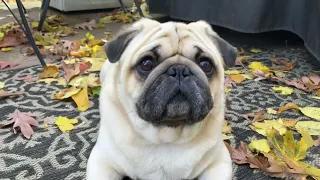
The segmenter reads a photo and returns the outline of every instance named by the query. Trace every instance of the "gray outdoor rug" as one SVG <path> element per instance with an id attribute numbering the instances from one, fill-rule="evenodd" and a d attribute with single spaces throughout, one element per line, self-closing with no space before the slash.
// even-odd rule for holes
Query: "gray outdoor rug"
<path id="1" fill-rule="evenodd" d="M 38 83 L 31 84 L 23 82 L 21 78 L 27 75 L 35 75 L 42 69 L 39 65 L 25 69 L 2 71 L 0 73 L 0 81 L 6 82 L 5 90 L 16 91 L 25 91 L 24 95 L 14 98 L 9 98 L 0 100 L 0 124 L 6 122 L 8 115 L 17 109 L 23 112 L 31 111 L 38 115 L 37 119 L 40 125 L 46 120 L 49 124 L 53 124 L 57 116 L 66 116 L 70 118 L 75 118 L 79 120 L 80 127 L 67 133 L 63 133 L 53 125 L 46 128 L 35 128 L 35 133 L 30 140 L 25 139 L 20 133 L 14 134 L 12 128 L 0 129 L 0 179 L 42 179 L 47 180 L 74 179 L 84 179 L 87 160 L 90 152 L 96 140 L 99 122 L 98 97 L 91 98 L 90 107 L 86 112 L 78 112 L 73 101 L 67 101 L 51 100 L 51 95 L 57 91 L 60 87 L 54 83 L 50 84 Z M 247 127 L 251 123 L 244 119 L 242 115 L 253 111 L 270 107 L 275 109 L 289 102 L 294 102 L 300 106 L 315 106 L 320 107 L 320 101 L 311 99 L 310 94 L 306 94 L 299 90 L 295 89 L 293 94 L 289 96 L 284 96 L 278 93 L 273 92 L 271 88 L 276 84 L 265 81 L 256 82 L 252 80 L 248 80 L 232 89 L 227 98 L 227 105 L 226 118 L 230 121 L 232 128 L 234 138 L 230 140 L 233 147 L 238 147 L 240 140 L 249 143 L 251 139 L 264 138 Z M 267 49 L 262 48 L 263 53 L 253 54 L 251 61 L 263 61 L 266 65 L 271 66 L 271 56 L 281 57 L 285 57 L 290 60 L 297 59 L 298 61 L 295 69 L 289 73 L 288 78 L 300 77 L 303 75 L 308 75 L 312 70 L 312 66 L 305 61 L 312 57 L 303 47 L 293 48 L 289 48 L 280 47 Z M 273 179 L 262 173 L 258 170 L 252 170 L 246 165 L 239 166 L 234 164 L 234 179 L 256 180 Z M 320 152 L 319 147 L 313 147 L 308 151 L 307 162 L 313 165 L 320 165 Z M 292 110 L 281 114 L 281 116 L 270 116 L 266 118 L 273 118 L 284 117 L 290 119 L 309 119 Z M 245 48 L 245 52 L 249 52 L 249 48 Z"/>

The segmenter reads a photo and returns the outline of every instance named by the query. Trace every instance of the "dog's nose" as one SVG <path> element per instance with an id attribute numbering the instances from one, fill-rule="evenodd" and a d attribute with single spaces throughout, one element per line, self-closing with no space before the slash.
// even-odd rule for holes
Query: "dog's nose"
<path id="1" fill-rule="evenodd" d="M 192 75 L 192 74 L 189 68 L 184 65 L 174 65 L 169 68 L 168 69 L 166 73 L 167 73 L 167 75 L 174 77 L 182 77 L 182 78 Z"/>

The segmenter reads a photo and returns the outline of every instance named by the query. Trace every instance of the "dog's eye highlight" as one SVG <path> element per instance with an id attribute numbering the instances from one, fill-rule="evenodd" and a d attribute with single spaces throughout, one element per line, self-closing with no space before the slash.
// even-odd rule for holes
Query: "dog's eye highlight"
<path id="1" fill-rule="evenodd" d="M 143 58 L 142 58 L 139 64 L 138 65 L 137 70 L 141 73 L 147 73 L 151 71 L 151 69 L 152 71 L 155 65 L 154 60 L 155 59 L 151 56 L 147 56 Z"/>
<path id="2" fill-rule="evenodd" d="M 212 63 L 210 59 L 206 57 L 201 57 L 198 62 L 199 65 L 202 70 L 206 73 L 211 73 L 213 69 L 213 67 Z"/>

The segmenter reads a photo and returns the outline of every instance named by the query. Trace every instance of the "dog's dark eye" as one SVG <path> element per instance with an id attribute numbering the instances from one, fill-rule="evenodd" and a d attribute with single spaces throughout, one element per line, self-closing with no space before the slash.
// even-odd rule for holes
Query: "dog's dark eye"
<path id="1" fill-rule="evenodd" d="M 203 57 L 199 59 L 199 65 L 202 70 L 206 73 L 208 73 L 212 72 L 213 68 L 213 66 L 210 59 L 206 57 Z"/>
<path id="2" fill-rule="evenodd" d="M 138 71 L 141 73 L 145 73 L 149 72 L 153 69 L 155 64 L 154 63 L 154 58 L 151 56 L 147 56 L 143 58 L 142 59 L 138 65 Z"/>

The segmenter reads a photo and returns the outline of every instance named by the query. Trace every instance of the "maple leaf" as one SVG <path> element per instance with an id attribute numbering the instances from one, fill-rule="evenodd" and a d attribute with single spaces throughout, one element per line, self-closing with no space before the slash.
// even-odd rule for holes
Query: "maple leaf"
<path id="1" fill-rule="evenodd" d="M 296 62 L 296 60 L 290 62 L 290 61 L 283 59 L 280 60 L 274 57 L 273 56 L 272 60 L 274 63 L 279 64 L 281 65 L 277 66 L 273 66 L 269 68 L 272 70 L 277 70 L 286 71 L 290 71 L 294 69 Z"/>
<path id="2" fill-rule="evenodd" d="M 303 83 L 302 81 L 295 79 L 290 81 L 288 80 L 284 80 L 284 82 L 286 85 L 296 87 L 298 89 L 308 92 L 312 92 L 312 90 L 308 89 Z"/>
<path id="3" fill-rule="evenodd" d="M 0 61 L 0 69 L 4 69 L 8 67 L 11 68 L 19 65 L 21 63 L 17 62 L 10 62 Z"/>
<path id="4" fill-rule="evenodd" d="M 68 64 L 63 61 L 62 62 L 62 67 L 65 73 L 65 75 L 64 76 L 68 83 L 72 78 L 73 78 L 84 73 L 86 71 L 92 66 L 90 62 L 76 62 L 73 64 Z"/>
<path id="5" fill-rule="evenodd" d="M 6 98 L 12 96 L 16 96 L 24 94 L 24 91 L 9 92 L 1 90 L 0 91 L 0 99 Z"/>
<path id="6" fill-rule="evenodd" d="M 0 42 L 0 48 L 13 46 L 17 46 L 22 44 L 27 43 L 27 40 L 25 36 L 24 35 L 23 31 L 20 29 L 14 28 L 7 32 L 7 33 L 2 39 Z"/>
<path id="7" fill-rule="evenodd" d="M 34 118 L 34 116 L 36 116 L 29 112 L 29 113 L 20 112 L 19 110 L 15 110 L 10 116 L 9 114 L 9 119 L 11 119 L 9 122 L 2 126 L 3 127 L 13 124 L 13 130 L 15 134 L 17 133 L 16 128 L 18 128 L 19 127 L 22 134 L 28 139 L 34 134 L 34 132 L 31 126 L 38 126 L 38 123 Z"/>
<path id="8" fill-rule="evenodd" d="M 264 119 L 263 115 L 266 113 L 264 110 L 261 110 L 256 112 L 243 115 L 243 116 L 246 120 L 254 122 L 259 121 L 263 121 Z M 252 120 L 249 118 L 253 118 Z"/>
<path id="9" fill-rule="evenodd" d="M 80 28 L 84 30 L 88 29 L 88 30 L 92 31 L 94 29 L 92 28 L 97 28 L 97 24 L 95 20 L 94 19 L 92 20 L 91 21 L 78 24 L 77 23 L 74 27 L 77 29 L 81 29 Z"/>

